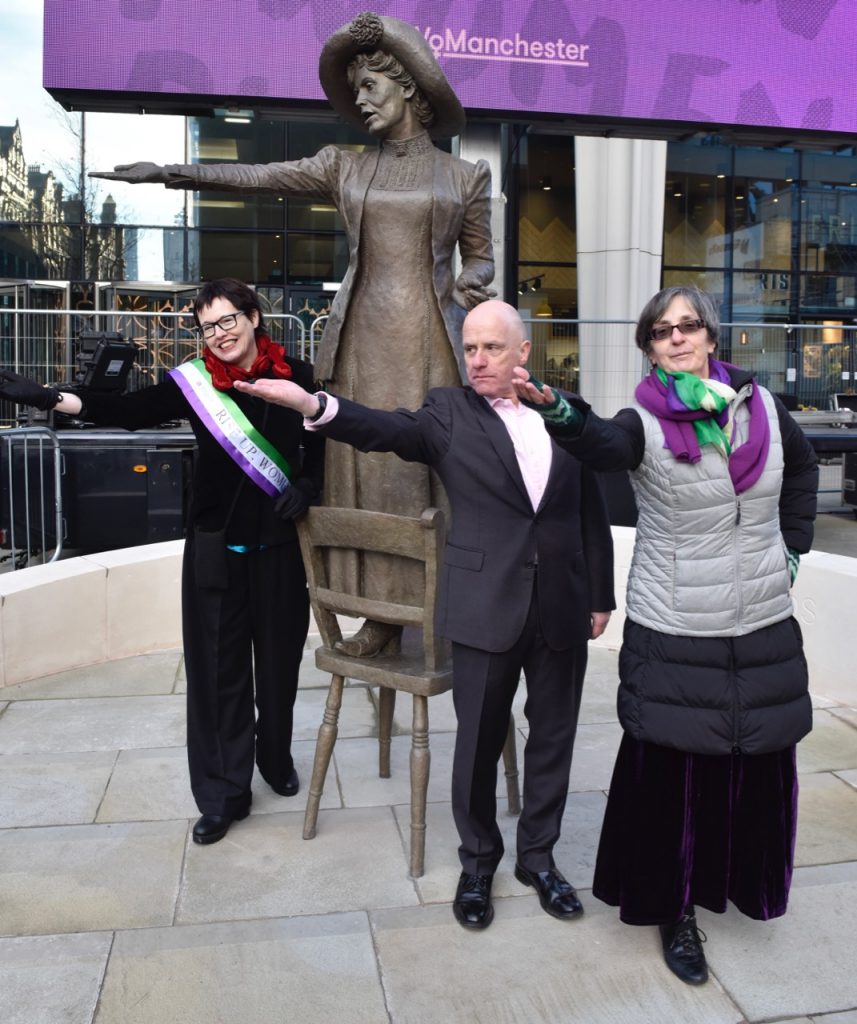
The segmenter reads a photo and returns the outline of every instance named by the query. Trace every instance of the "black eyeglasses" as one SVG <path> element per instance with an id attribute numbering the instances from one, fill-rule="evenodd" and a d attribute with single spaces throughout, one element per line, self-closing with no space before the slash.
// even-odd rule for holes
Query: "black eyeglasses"
<path id="1" fill-rule="evenodd" d="M 235 313 L 225 315 L 218 320 L 212 323 L 205 323 L 200 326 L 200 331 L 204 337 L 208 338 L 213 336 L 217 328 L 226 331 L 230 330 L 236 326 L 238 316 L 247 314 L 240 310 Z"/>
<path id="2" fill-rule="evenodd" d="M 673 330 L 677 327 L 682 335 L 688 335 L 696 332 L 705 327 L 705 321 L 701 319 L 695 319 L 687 318 L 681 320 L 675 324 L 658 324 L 650 329 L 649 336 L 653 341 L 660 341 L 671 337 Z"/>

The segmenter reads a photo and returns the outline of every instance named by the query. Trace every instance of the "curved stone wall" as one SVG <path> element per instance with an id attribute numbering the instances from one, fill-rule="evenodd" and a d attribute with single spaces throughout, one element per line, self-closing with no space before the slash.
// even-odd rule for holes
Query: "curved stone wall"
<path id="1" fill-rule="evenodd" d="M 180 583 L 183 541 L 173 541 L 80 557 L 0 575 L 0 687 L 79 666 L 181 646 Z M 817 552 L 803 556 L 794 592 L 796 615 L 804 633 L 813 692 L 850 705 L 857 705 L 857 673 L 854 668 L 857 633 L 857 559 Z M 617 649 L 621 642 L 625 587 L 635 532 L 631 527 L 614 527 L 617 608 L 603 637 L 596 644 Z"/>

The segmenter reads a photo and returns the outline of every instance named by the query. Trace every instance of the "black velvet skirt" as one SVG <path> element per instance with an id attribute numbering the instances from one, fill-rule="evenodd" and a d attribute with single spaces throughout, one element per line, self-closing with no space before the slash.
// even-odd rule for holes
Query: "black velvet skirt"
<path id="1" fill-rule="evenodd" d="M 750 918 L 764 920 L 785 914 L 792 874 L 796 828 L 798 786 L 794 745 L 778 752 L 755 755 L 713 755 L 693 754 L 634 740 L 624 733 L 617 756 L 597 856 L 592 894 L 606 903 L 619 908 L 622 922 L 641 925 L 672 923 L 695 905 L 721 914 L 729 901 Z"/>

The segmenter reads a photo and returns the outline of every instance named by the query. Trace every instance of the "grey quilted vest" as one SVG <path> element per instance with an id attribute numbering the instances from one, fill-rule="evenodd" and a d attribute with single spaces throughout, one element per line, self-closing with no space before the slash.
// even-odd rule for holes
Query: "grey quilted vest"
<path id="1" fill-rule="evenodd" d="M 664 433 L 656 417 L 636 404 L 646 435 L 645 454 L 638 468 L 630 474 L 639 510 L 636 542 L 627 585 L 626 612 L 633 621 L 663 633 L 705 637 L 742 635 L 792 616 L 786 548 L 779 526 L 779 501 L 783 468 L 783 449 L 777 414 L 771 394 L 762 387 L 761 391 L 770 426 L 770 449 L 765 469 L 755 485 L 737 496 L 724 457 L 710 445 L 703 446 L 701 460 L 695 464 L 678 461 L 664 445 Z M 749 420 L 747 401 L 753 385 L 747 384 L 740 390 L 736 402 L 737 445 L 746 434 Z"/>

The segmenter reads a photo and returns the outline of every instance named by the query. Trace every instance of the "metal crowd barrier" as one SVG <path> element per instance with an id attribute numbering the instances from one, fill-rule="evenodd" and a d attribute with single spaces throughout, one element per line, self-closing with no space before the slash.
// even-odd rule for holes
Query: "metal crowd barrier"
<path id="1" fill-rule="evenodd" d="M 60 558 L 63 544 L 63 515 L 61 482 L 62 464 L 59 441 L 53 431 L 45 427 L 26 427 L 0 432 L 0 569 L 15 569 L 52 562 Z"/>

